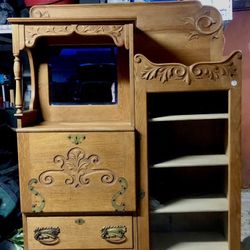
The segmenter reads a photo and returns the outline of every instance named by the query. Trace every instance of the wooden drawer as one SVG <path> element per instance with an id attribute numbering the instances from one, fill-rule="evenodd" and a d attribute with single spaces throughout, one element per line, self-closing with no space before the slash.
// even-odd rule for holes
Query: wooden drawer
<path id="1" fill-rule="evenodd" d="M 132 217 L 124 216 L 116 216 L 114 217 L 110 216 L 102 217 L 96 216 L 90 217 L 84 216 L 86 217 L 27 217 L 27 234 L 28 250 L 53 249 L 115 249 L 129 249 L 133 248 L 133 228 Z"/>
<path id="2" fill-rule="evenodd" d="M 135 155 L 134 132 L 87 132 L 78 134 L 70 133 L 19 133 L 18 137 L 21 192 L 22 201 L 21 199 L 22 212 L 94 212 L 135 211 L 136 207 L 135 202 Z"/>

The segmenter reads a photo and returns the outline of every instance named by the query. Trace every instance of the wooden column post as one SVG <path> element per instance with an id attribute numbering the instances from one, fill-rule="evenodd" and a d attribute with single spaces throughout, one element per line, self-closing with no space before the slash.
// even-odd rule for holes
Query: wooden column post
<path id="1" fill-rule="evenodd" d="M 16 116 L 19 116 L 23 114 L 23 108 L 22 91 L 22 84 L 21 79 L 22 81 L 21 66 L 21 61 L 19 55 L 20 54 L 14 54 L 14 77 L 16 84 L 16 91 L 15 102 L 16 112 Z"/>

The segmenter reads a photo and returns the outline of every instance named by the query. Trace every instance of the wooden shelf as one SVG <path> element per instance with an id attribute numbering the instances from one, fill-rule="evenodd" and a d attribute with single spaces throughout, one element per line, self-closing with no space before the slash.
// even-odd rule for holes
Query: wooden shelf
<path id="1" fill-rule="evenodd" d="M 212 198 L 208 197 L 210 198 L 191 198 L 179 199 L 171 202 L 167 204 L 162 205 L 158 208 L 150 212 L 153 214 L 166 213 L 167 213 L 198 212 L 227 212 L 228 210 L 228 200 L 225 198 L 220 198 L 222 197 L 216 198 Z"/>
<path id="2" fill-rule="evenodd" d="M 219 113 L 217 114 L 199 114 L 181 115 L 174 115 L 158 117 L 151 118 L 150 117 L 149 122 L 158 122 L 175 121 L 180 121 L 197 120 L 204 120 L 221 119 L 228 119 L 228 114 L 226 113 Z"/>
<path id="3" fill-rule="evenodd" d="M 17 129 L 18 132 L 22 131 L 23 132 L 35 132 L 39 131 L 46 132 L 55 132 L 74 131 L 126 131 L 133 131 L 134 127 L 129 123 L 122 123 L 98 122 L 71 122 L 73 123 L 67 122 L 53 122 L 45 121 L 43 122 L 38 124 L 30 127 L 25 127 Z"/>
<path id="4" fill-rule="evenodd" d="M 215 154 L 211 155 L 192 155 L 184 156 L 173 159 L 163 162 L 151 165 L 150 167 L 153 168 L 160 168 L 179 167 L 187 167 L 202 166 L 200 167 L 207 166 L 220 166 L 227 165 L 228 163 L 228 159 L 227 155 L 223 154 Z"/>
<path id="5" fill-rule="evenodd" d="M 228 243 L 223 235 L 215 232 L 188 232 L 184 233 L 152 233 L 152 249 L 157 250 L 228 250 Z"/>

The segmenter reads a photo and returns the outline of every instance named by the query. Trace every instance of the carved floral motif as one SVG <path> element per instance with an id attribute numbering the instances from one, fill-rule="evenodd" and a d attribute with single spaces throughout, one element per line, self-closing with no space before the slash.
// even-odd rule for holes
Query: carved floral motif
<path id="1" fill-rule="evenodd" d="M 111 198 L 111 203 L 116 211 L 125 211 L 126 205 L 122 202 L 118 203 L 118 198 L 124 194 L 128 188 L 128 184 L 127 180 L 123 177 L 117 177 L 113 171 L 106 169 L 98 167 L 99 162 L 100 163 L 98 155 L 94 154 L 87 156 L 83 150 L 79 147 L 75 147 L 70 149 L 65 157 L 62 155 L 56 155 L 53 162 L 57 165 L 57 169 L 47 170 L 41 173 L 37 179 L 34 178 L 29 181 L 28 186 L 29 189 L 36 198 L 32 205 L 32 212 L 40 212 L 44 210 L 45 204 L 45 198 L 35 189 L 35 185 L 39 183 L 43 185 L 49 186 L 55 183 L 55 177 L 57 174 L 61 174 L 65 175 L 64 183 L 74 188 L 78 188 L 90 185 L 92 177 L 97 176 L 102 184 L 106 185 L 110 185 L 114 184 L 118 182 L 121 188 L 121 189 L 114 194 Z"/>
<path id="2" fill-rule="evenodd" d="M 220 14 L 215 8 L 206 6 L 203 6 L 197 14 L 193 17 L 188 17 L 184 18 L 185 24 L 190 24 L 193 28 L 194 30 L 189 33 L 188 38 L 190 40 L 194 39 L 198 39 L 201 36 L 212 35 L 212 38 L 218 38 L 218 34 L 222 26 L 222 19 Z"/>
<path id="3" fill-rule="evenodd" d="M 98 35 L 102 35 L 111 37 L 116 45 L 120 47 L 124 45 L 127 49 L 127 45 L 125 42 L 125 34 L 124 25 L 77 25 L 73 24 L 69 25 L 52 25 L 39 25 L 33 26 L 25 25 L 25 43 L 28 48 L 34 46 L 35 42 L 38 37 L 47 36 L 56 36 L 69 35 L 75 32 L 80 35 L 85 35 L 89 36 Z"/>
<path id="4" fill-rule="evenodd" d="M 157 80 L 162 83 L 165 83 L 173 80 L 178 81 L 182 81 L 190 85 L 192 81 L 200 79 L 206 80 L 210 80 L 214 81 L 219 80 L 224 77 L 232 81 L 236 79 L 238 75 L 236 64 L 236 60 L 241 60 L 241 52 L 236 52 L 230 56 L 227 60 L 221 62 L 215 63 L 199 63 L 188 66 L 181 64 L 175 63 L 157 64 L 150 62 L 147 58 L 140 54 L 135 55 L 135 59 L 134 57 L 138 77 L 145 80 Z"/>
<path id="5" fill-rule="evenodd" d="M 42 172 L 39 176 L 39 182 L 48 185 L 54 183 L 54 178 L 52 174 L 57 172 L 61 172 L 67 176 L 65 180 L 65 184 L 72 186 L 76 188 L 81 186 L 90 184 L 90 180 L 92 176 L 97 174 L 101 175 L 100 180 L 103 184 L 109 184 L 113 183 L 116 179 L 115 174 L 111 170 L 99 168 L 97 166 L 99 162 L 99 156 L 94 154 L 87 157 L 85 153 L 81 148 L 75 147 L 70 150 L 67 154 L 66 159 L 63 155 L 59 155 L 54 158 L 54 162 L 59 168 L 55 170 L 49 170 Z"/>

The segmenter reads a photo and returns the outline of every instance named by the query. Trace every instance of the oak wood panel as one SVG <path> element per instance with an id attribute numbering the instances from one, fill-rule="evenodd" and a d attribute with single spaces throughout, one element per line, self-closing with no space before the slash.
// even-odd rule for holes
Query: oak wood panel
<path id="1" fill-rule="evenodd" d="M 30 12 L 31 18 L 37 18 L 47 16 L 55 20 L 62 18 L 71 18 L 99 19 L 132 18 L 136 19 L 136 25 L 137 29 L 135 37 L 135 52 L 144 54 L 153 60 L 160 62 L 165 54 L 167 60 L 190 64 L 196 61 L 208 59 L 214 60 L 220 58 L 222 55 L 223 39 L 220 13 L 216 9 L 208 7 L 203 8 L 198 1 L 190 1 L 192 2 L 164 3 L 140 3 L 97 5 L 68 5 L 67 9 L 62 6 L 45 6 L 33 7 Z M 206 15 L 212 16 L 213 21 L 210 20 L 206 19 Z M 194 26 L 198 23 L 198 28 Z M 201 29 L 201 33 L 197 32 Z M 208 36 L 211 32 L 212 36 Z M 194 49 L 196 53 L 193 53 Z"/>
<path id="2" fill-rule="evenodd" d="M 17 132 L 69 132 L 73 131 L 77 132 L 90 131 L 90 132 L 99 131 L 118 131 L 122 132 L 127 131 L 134 131 L 134 127 L 129 123 L 117 122 L 57 122 L 43 121 L 45 122 L 38 123 L 32 126 L 17 128 Z"/>
<path id="3" fill-rule="evenodd" d="M 27 224 L 28 228 L 27 233 L 28 245 L 28 249 L 32 250 L 53 249 L 71 249 L 118 249 L 134 249 L 133 222 L 132 217 L 124 216 L 73 216 L 71 217 L 27 217 Z M 34 239 L 34 231 L 38 228 L 45 228 L 54 227 L 54 228 L 59 227 L 60 231 L 58 236 L 60 241 L 54 245 L 45 245 Z M 120 226 L 125 226 L 127 230 L 125 234 L 125 241 L 120 243 L 115 243 L 109 242 L 102 238 L 101 233 L 101 229 L 104 227 L 108 227 L 111 226 L 115 227 Z M 82 224 L 77 224 L 76 221 L 82 221 Z"/>
<path id="4" fill-rule="evenodd" d="M 22 211 L 26 213 L 34 211 L 39 212 L 96 212 L 135 211 L 135 157 L 134 132 L 98 132 L 94 133 L 88 132 L 78 133 L 71 132 L 67 133 L 18 133 L 19 149 L 19 160 L 20 164 L 22 197 Z M 84 136 L 83 140 L 73 142 L 75 136 Z M 37 196 L 34 192 L 38 192 Z"/>
<path id="5" fill-rule="evenodd" d="M 229 125 L 229 145 L 228 149 L 229 159 L 229 182 L 228 189 L 229 209 L 228 226 L 228 230 L 229 250 L 240 249 L 241 227 L 241 189 L 241 65 L 240 63 L 236 66 L 239 71 L 238 80 L 237 78 L 239 84 L 236 86 L 231 88 L 229 92 L 229 108 L 230 112 Z"/>

